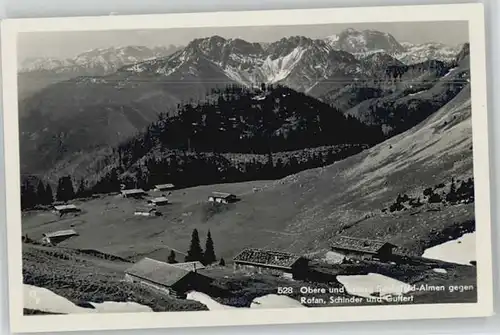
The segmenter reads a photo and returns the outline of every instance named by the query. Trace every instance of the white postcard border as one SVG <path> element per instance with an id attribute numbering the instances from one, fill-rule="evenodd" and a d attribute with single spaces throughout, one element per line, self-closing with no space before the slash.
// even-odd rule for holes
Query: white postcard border
<path id="1" fill-rule="evenodd" d="M 486 71 L 485 30 L 483 5 L 479 3 L 471 4 L 403 6 L 256 11 L 180 14 L 170 14 L 72 18 L 8 19 L 1 23 L 1 39 L 3 83 L 3 114 L 6 185 L 6 209 L 9 273 L 9 307 L 11 332 L 47 332 L 81 330 L 132 329 L 186 327 L 254 325 L 407 319 L 425 319 L 490 316 L 493 312 L 490 189 Z M 478 303 L 375 306 L 326 307 L 303 309 L 270 309 L 262 310 L 242 309 L 222 311 L 134 313 L 118 314 L 103 314 L 23 316 L 23 299 L 20 188 L 19 168 L 17 78 L 17 34 L 21 32 L 129 30 L 205 27 L 307 25 L 364 22 L 413 22 L 417 21 L 468 21 L 471 50 L 471 83 L 474 160 L 476 235 L 477 272 Z"/>

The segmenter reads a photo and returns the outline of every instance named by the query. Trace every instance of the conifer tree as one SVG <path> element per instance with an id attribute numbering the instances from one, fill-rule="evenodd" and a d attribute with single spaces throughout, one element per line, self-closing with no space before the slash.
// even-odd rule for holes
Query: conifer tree
<path id="1" fill-rule="evenodd" d="M 71 178 L 70 176 L 65 176 L 60 178 L 58 183 L 57 194 L 56 196 L 58 201 L 67 201 L 73 199 L 74 199 L 75 195 Z"/>
<path id="2" fill-rule="evenodd" d="M 44 198 L 46 202 L 46 205 L 48 205 L 52 204 L 54 200 L 53 196 L 53 192 L 51 187 L 50 184 L 47 184 L 45 190 L 45 196 Z"/>
<path id="3" fill-rule="evenodd" d="M 220 267 L 221 266 L 225 266 L 226 264 L 224 259 L 222 257 L 219 262 Z"/>
<path id="4" fill-rule="evenodd" d="M 79 184 L 76 196 L 80 198 L 85 196 L 86 194 L 86 192 L 85 183 L 83 179 L 81 179 Z"/>
<path id="5" fill-rule="evenodd" d="M 208 231 L 207 236 L 205 251 L 204 256 L 204 264 L 207 265 L 214 263 L 216 261 L 216 257 L 214 249 L 214 244 L 211 235 L 210 231 Z"/>
<path id="6" fill-rule="evenodd" d="M 176 259 L 176 255 L 174 251 L 175 250 L 171 250 L 171 251 L 168 257 L 167 262 L 170 264 L 177 263 Z"/>
<path id="7" fill-rule="evenodd" d="M 37 194 L 33 186 L 28 180 L 26 180 L 22 182 L 21 189 L 21 203 L 22 209 L 29 209 L 33 207 L 36 203 Z"/>
<path id="8" fill-rule="evenodd" d="M 204 254 L 202 249 L 200 243 L 199 235 L 197 229 L 194 229 L 192 233 L 191 242 L 189 249 L 185 258 L 185 262 L 192 261 L 198 261 L 203 262 L 203 258 Z"/>
<path id="9" fill-rule="evenodd" d="M 46 196 L 45 187 L 42 181 L 39 181 L 37 188 L 36 197 L 36 203 L 38 204 L 47 205 L 47 201 Z"/>

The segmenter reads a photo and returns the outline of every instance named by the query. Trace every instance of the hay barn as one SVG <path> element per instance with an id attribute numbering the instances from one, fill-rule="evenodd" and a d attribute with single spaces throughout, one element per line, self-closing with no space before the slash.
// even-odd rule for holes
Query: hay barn
<path id="1" fill-rule="evenodd" d="M 289 278 L 300 279 L 306 277 L 308 270 L 308 260 L 298 255 L 279 251 L 259 249 L 245 249 L 233 258 L 234 266 L 235 270 L 249 270 L 256 271 L 259 273 L 269 273 L 274 275 L 278 275 Z"/>
<path id="2" fill-rule="evenodd" d="M 54 205 L 53 208 L 53 212 L 56 214 L 60 215 L 60 216 L 71 213 L 80 213 L 81 211 L 82 210 L 72 204 L 69 204 L 65 205 Z"/>
<path id="3" fill-rule="evenodd" d="M 174 189 L 176 187 L 172 184 L 161 184 L 159 185 L 155 185 L 155 190 L 158 191 L 165 191 Z"/>
<path id="4" fill-rule="evenodd" d="M 192 261 L 194 262 L 189 262 L 175 263 L 171 264 L 171 265 L 185 270 L 197 272 L 197 271 L 205 268 L 205 267 L 201 262 L 197 261 Z"/>
<path id="5" fill-rule="evenodd" d="M 237 201 L 239 199 L 233 194 L 221 192 L 213 192 L 211 196 L 208 198 L 209 202 L 223 203 L 226 204 Z"/>
<path id="6" fill-rule="evenodd" d="M 134 213 L 135 216 L 160 216 L 163 214 L 154 208 L 137 208 Z"/>
<path id="7" fill-rule="evenodd" d="M 193 271 L 187 270 L 181 267 L 148 258 L 144 258 L 125 271 L 125 280 L 145 287 L 152 288 L 162 293 L 180 298 L 186 298 L 186 293 L 191 290 L 204 291 L 208 288 L 212 280 L 210 278 Z"/>
<path id="8" fill-rule="evenodd" d="M 55 245 L 74 236 L 78 236 L 78 234 L 75 230 L 71 229 L 69 230 L 64 230 L 53 232 L 48 233 L 44 233 L 42 239 L 42 243 L 46 244 Z"/>
<path id="9" fill-rule="evenodd" d="M 121 190 L 121 195 L 125 198 L 141 198 L 145 196 L 146 194 L 146 192 L 144 190 L 140 189 L 130 189 L 126 190 Z"/>
<path id="10" fill-rule="evenodd" d="M 167 198 L 165 197 L 156 197 L 158 198 L 154 198 L 147 201 L 149 205 L 156 206 L 160 206 L 167 205 L 169 202 Z"/>
<path id="11" fill-rule="evenodd" d="M 388 242 L 366 239 L 343 236 L 339 236 L 331 245 L 331 250 L 334 252 L 349 258 L 367 260 L 375 260 L 386 261 L 392 259 L 394 249 L 398 247 Z"/>

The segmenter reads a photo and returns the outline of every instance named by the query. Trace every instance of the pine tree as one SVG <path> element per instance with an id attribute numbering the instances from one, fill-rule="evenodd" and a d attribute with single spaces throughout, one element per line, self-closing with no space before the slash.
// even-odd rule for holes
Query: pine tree
<path id="1" fill-rule="evenodd" d="M 216 257 L 214 249 L 214 244 L 211 235 L 210 231 L 208 231 L 207 235 L 205 251 L 204 256 L 204 264 L 207 265 L 214 263 L 216 261 Z"/>
<path id="2" fill-rule="evenodd" d="M 79 198 L 85 197 L 86 193 L 85 183 L 83 179 L 81 179 L 79 185 L 76 195 Z"/>
<path id="3" fill-rule="evenodd" d="M 46 202 L 46 205 L 50 205 L 52 204 L 54 200 L 52 188 L 51 188 L 50 184 L 47 184 L 45 190 L 45 196 L 44 198 Z"/>
<path id="4" fill-rule="evenodd" d="M 174 251 L 175 250 L 171 250 L 171 251 L 168 257 L 167 262 L 170 264 L 177 263 L 176 259 L 176 255 Z"/>
<path id="5" fill-rule="evenodd" d="M 37 194 L 33 186 L 30 182 L 29 180 L 25 180 L 22 182 L 21 189 L 21 203 L 22 209 L 29 209 L 34 207 L 36 203 Z"/>
<path id="6" fill-rule="evenodd" d="M 58 183 L 57 194 L 56 196 L 58 201 L 64 201 L 64 202 L 69 200 L 74 199 L 75 195 L 71 178 L 70 176 L 65 176 L 60 178 Z"/>
<path id="7" fill-rule="evenodd" d="M 446 199 L 448 202 L 455 203 L 458 199 L 457 194 L 457 190 L 455 185 L 455 181 L 453 178 L 452 181 L 450 185 L 450 189 L 448 194 L 446 195 Z"/>
<path id="8" fill-rule="evenodd" d="M 219 266 L 225 266 L 226 264 L 224 259 L 222 257 L 219 262 Z"/>
<path id="9" fill-rule="evenodd" d="M 185 259 L 186 262 L 191 261 L 198 261 L 203 262 L 204 254 L 202 249 L 200 243 L 199 235 L 197 229 L 193 229 L 190 247 L 186 256 Z"/>
<path id="10" fill-rule="evenodd" d="M 47 205 L 45 187 L 42 181 L 39 181 L 36 194 L 36 203 L 38 204 Z"/>

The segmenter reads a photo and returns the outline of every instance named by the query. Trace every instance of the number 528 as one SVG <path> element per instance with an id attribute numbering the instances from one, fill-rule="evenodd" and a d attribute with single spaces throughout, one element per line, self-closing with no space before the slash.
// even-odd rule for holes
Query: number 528
<path id="1" fill-rule="evenodd" d="M 277 294 L 292 294 L 293 292 L 293 288 L 291 287 L 278 287 L 277 290 Z"/>

